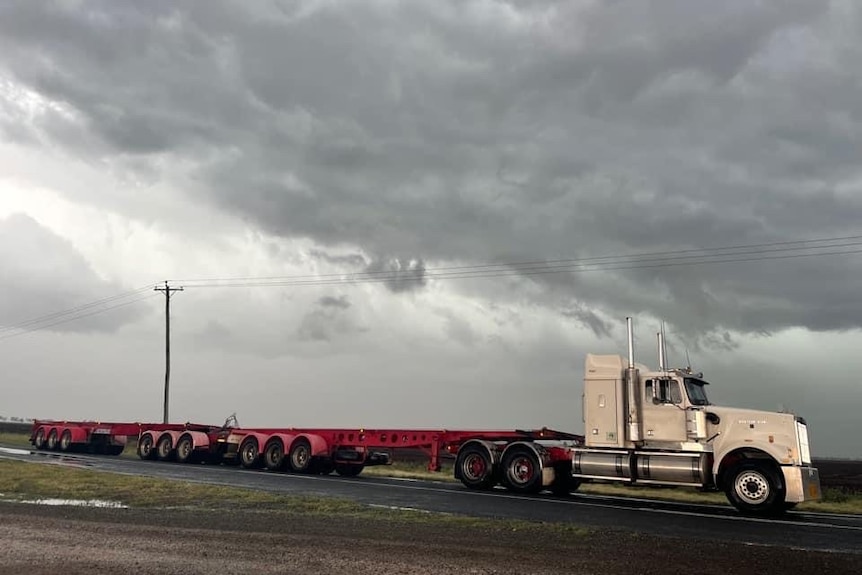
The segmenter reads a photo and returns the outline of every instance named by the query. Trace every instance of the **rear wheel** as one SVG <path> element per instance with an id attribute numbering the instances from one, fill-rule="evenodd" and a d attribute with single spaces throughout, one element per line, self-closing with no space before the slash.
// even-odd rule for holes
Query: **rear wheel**
<path id="1" fill-rule="evenodd" d="M 192 438 L 186 434 L 185 436 L 181 437 L 176 446 L 176 460 L 181 463 L 189 462 L 192 458 L 194 453 L 194 444 Z"/>
<path id="2" fill-rule="evenodd" d="M 459 473 L 459 477 L 462 483 L 468 488 L 486 490 L 491 488 L 496 483 L 494 475 L 493 462 L 488 450 L 478 445 L 470 445 L 460 451 L 456 460 L 455 466 Z"/>
<path id="3" fill-rule="evenodd" d="M 248 438 L 243 441 L 239 449 L 238 455 L 240 463 L 246 469 L 256 468 L 260 466 L 259 450 L 257 440 L 253 438 Z"/>
<path id="4" fill-rule="evenodd" d="M 58 443 L 58 435 L 56 430 L 52 430 L 49 434 L 47 439 L 46 446 L 48 450 L 56 450 Z"/>
<path id="5" fill-rule="evenodd" d="M 269 442 L 266 446 L 264 452 L 264 464 L 267 469 L 273 471 L 282 470 L 284 463 L 284 448 L 283 443 L 279 440 L 275 440 Z"/>
<path id="6" fill-rule="evenodd" d="M 33 442 L 35 448 L 40 450 L 45 447 L 45 433 L 44 428 L 40 428 L 37 432 Z"/>
<path id="7" fill-rule="evenodd" d="M 72 438 L 70 430 L 64 430 L 60 438 L 59 443 L 59 450 L 64 452 L 68 452 L 72 445 Z"/>
<path id="8" fill-rule="evenodd" d="M 107 454 L 113 456 L 117 456 L 123 453 L 125 449 L 125 445 L 111 445 L 107 447 Z"/>
<path id="9" fill-rule="evenodd" d="M 752 460 L 742 462 L 731 469 L 727 475 L 726 490 L 726 495 L 731 504 L 744 514 L 753 515 L 774 515 L 782 513 L 786 510 L 784 502 L 785 489 L 779 478 L 778 473 L 774 466 L 762 461 Z"/>
<path id="10" fill-rule="evenodd" d="M 154 441 L 152 435 L 146 434 L 139 439 L 137 446 L 137 452 L 139 457 L 144 460 L 150 460 L 155 458 Z"/>
<path id="11" fill-rule="evenodd" d="M 502 482 L 509 490 L 521 493 L 536 493 L 542 490 L 542 470 L 537 456 L 530 448 L 519 446 L 512 449 L 504 456 L 502 464 L 503 475 Z"/>
<path id="12" fill-rule="evenodd" d="M 167 461 L 173 459 L 175 455 L 173 448 L 171 436 L 166 435 L 160 438 L 156 446 L 156 450 L 157 458 L 162 461 Z"/>
<path id="13" fill-rule="evenodd" d="M 311 447 L 308 441 L 303 438 L 294 442 L 291 448 L 288 460 L 288 463 L 291 470 L 297 473 L 309 473 L 312 461 L 311 451 Z"/>
<path id="14" fill-rule="evenodd" d="M 341 463 L 337 463 L 335 466 L 335 470 L 338 475 L 345 477 L 355 477 L 361 474 L 364 468 L 364 465 L 349 464 Z"/>

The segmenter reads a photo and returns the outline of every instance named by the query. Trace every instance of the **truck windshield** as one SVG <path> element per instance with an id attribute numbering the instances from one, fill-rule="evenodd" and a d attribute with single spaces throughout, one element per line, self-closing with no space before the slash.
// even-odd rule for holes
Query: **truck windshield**
<path id="1" fill-rule="evenodd" d="M 705 391 L 706 382 L 698 379 L 690 378 L 685 378 L 685 387 L 689 400 L 692 405 L 710 405 Z"/>

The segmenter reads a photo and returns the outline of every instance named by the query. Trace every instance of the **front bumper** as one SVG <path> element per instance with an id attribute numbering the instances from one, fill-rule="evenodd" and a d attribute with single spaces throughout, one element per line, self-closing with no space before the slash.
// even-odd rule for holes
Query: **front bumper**
<path id="1" fill-rule="evenodd" d="M 814 500 L 820 500 L 822 496 L 818 469 L 811 467 L 783 466 L 782 469 L 786 491 L 785 501 L 789 503 L 795 503 Z"/>

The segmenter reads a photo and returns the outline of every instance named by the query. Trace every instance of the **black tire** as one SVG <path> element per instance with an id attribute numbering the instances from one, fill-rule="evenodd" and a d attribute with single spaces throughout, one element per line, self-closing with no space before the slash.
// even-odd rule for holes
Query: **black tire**
<path id="1" fill-rule="evenodd" d="M 261 467 L 261 461 L 257 439 L 252 437 L 244 440 L 240 446 L 237 455 L 240 464 L 243 468 L 250 469 Z"/>
<path id="2" fill-rule="evenodd" d="M 58 435 L 56 430 L 52 430 L 49 434 L 46 443 L 46 448 L 49 450 L 56 450 L 58 443 Z"/>
<path id="3" fill-rule="evenodd" d="M 310 443 L 304 439 L 300 439 L 295 441 L 291 447 L 288 459 L 289 468 L 296 473 L 309 473 L 312 467 L 312 456 Z"/>
<path id="4" fill-rule="evenodd" d="M 190 435 L 183 435 L 178 441 L 176 447 L 176 461 L 183 463 L 191 462 L 194 457 L 194 442 Z"/>
<path id="5" fill-rule="evenodd" d="M 537 493 L 542 490 L 542 470 L 537 455 L 529 447 L 519 446 L 511 449 L 505 454 L 502 463 L 502 483 L 509 490 L 520 493 Z"/>
<path id="6" fill-rule="evenodd" d="M 139 440 L 137 446 L 137 453 L 140 459 L 145 460 L 151 460 L 155 459 L 156 455 L 154 447 L 154 440 L 152 435 L 148 433 L 142 436 Z"/>
<path id="7" fill-rule="evenodd" d="M 356 477 L 360 475 L 364 469 L 364 465 L 351 464 L 341 463 L 335 463 L 335 470 L 338 475 L 344 477 Z"/>
<path id="8" fill-rule="evenodd" d="M 125 445 L 111 445 L 107 447 L 107 454 L 113 456 L 118 456 L 123 453 L 125 449 Z"/>
<path id="9" fill-rule="evenodd" d="M 263 461 L 265 468 L 271 471 L 278 471 L 283 469 L 285 462 L 284 446 L 281 440 L 273 440 L 268 442 L 264 450 Z"/>
<path id="10" fill-rule="evenodd" d="M 553 494 L 559 496 L 566 496 L 575 491 L 581 486 L 581 480 L 571 475 L 572 468 L 571 463 L 567 464 L 559 464 L 555 466 L 555 478 L 550 489 Z"/>
<path id="11" fill-rule="evenodd" d="M 34 439 L 33 444 L 36 449 L 40 450 L 44 449 L 45 445 L 45 432 L 44 428 L 40 428 L 37 432 Z"/>
<path id="12" fill-rule="evenodd" d="M 169 461 L 175 459 L 176 453 L 173 447 L 172 440 L 170 435 L 163 435 L 158 441 L 156 445 L 156 457 L 161 461 Z"/>
<path id="13" fill-rule="evenodd" d="M 72 438 L 71 433 L 68 429 L 63 431 L 60 438 L 58 445 L 58 449 L 62 452 L 67 452 L 71 450 L 72 444 Z"/>
<path id="14" fill-rule="evenodd" d="M 497 482 L 492 458 L 488 450 L 479 445 L 470 445 L 459 451 L 455 465 L 459 478 L 463 485 L 471 489 L 484 490 L 492 488 Z"/>
<path id="15" fill-rule="evenodd" d="M 751 460 L 742 462 L 729 470 L 725 477 L 725 494 L 732 505 L 743 514 L 763 516 L 777 515 L 786 511 L 784 503 L 785 489 L 779 477 L 779 473 L 775 466 L 759 460 Z"/>

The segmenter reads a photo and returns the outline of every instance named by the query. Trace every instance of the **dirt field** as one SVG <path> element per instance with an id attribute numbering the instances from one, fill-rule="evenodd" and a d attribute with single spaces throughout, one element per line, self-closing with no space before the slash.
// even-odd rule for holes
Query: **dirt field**
<path id="1" fill-rule="evenodd" d="M 615 532 L 588 532 L 550 528 L 545 531 L 496 526 L 492 523 L 445 525 L 433 522 L 405 523 L 344 517 L 330 520 L 275 512 L 186 510 L 95 509 L 0 503 L 0 574 L 47 574 L 148 573 L 157 574 L 304 573 L 395 574 L 435 574 L 558 573 L 573 574 L 690 573 L 724 575 L 734 573 L 857 573 L 862 556 L 737 545 L 709 545 L 703 542 L 639 536 Z"/>

